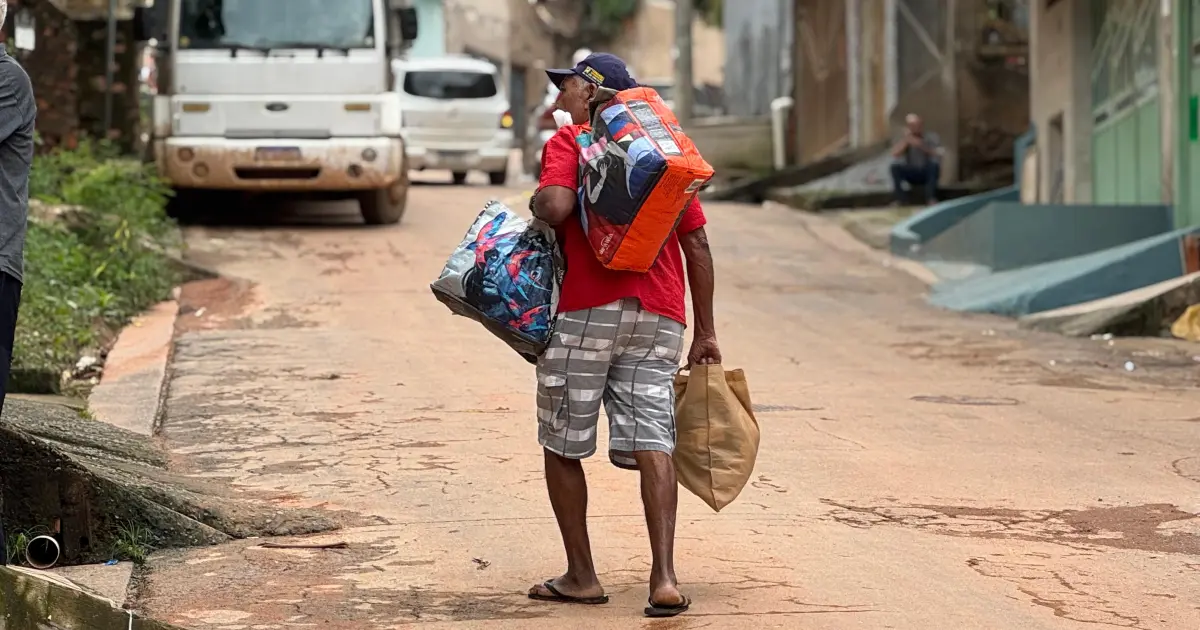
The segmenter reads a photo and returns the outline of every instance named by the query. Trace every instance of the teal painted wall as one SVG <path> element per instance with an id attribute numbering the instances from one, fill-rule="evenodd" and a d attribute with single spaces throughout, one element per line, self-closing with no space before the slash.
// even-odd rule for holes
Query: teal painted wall
<path id="1" fill-rule="evenodd" d="M 1098 125 L 1093 135 L 1093 204 L 1156 204 L 1162 202 L 1162 169 L 1160 104 L 1157 96 Z"/>
<path id="2" fill-rule="evenodd" d="M 418 37 L 409 50 L 409 56 L 414 58 L 423 57 L 438 57 L 446 54 L 446 22 L 443 7 L 443 0 L 413 0 L 413 7 L 417 10 L 418 18 Z"/>

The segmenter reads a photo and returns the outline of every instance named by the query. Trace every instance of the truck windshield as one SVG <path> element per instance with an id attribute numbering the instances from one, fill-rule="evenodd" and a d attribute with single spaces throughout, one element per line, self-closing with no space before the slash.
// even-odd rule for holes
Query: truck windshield
<path id="1" fill-rule="evenodd" d="M 283 48 L 320 48 L 343 49 L 374 47 L 374 25 L 372 0 L 339 0 L 335 3 L 324 0 L 182 0 L 180 14 L 180 47 L 185 48 L 253 48 L 260 49 Z"/>
<path id="2" fill-rule="evenodd" d="M 404 77 L 404 91 L 412 95 L 428 98 L 445 100 L 458 99 L 482 99 L 497 96 L 498 90 L 493 74 L 467 71 L 410 71 Z"/>

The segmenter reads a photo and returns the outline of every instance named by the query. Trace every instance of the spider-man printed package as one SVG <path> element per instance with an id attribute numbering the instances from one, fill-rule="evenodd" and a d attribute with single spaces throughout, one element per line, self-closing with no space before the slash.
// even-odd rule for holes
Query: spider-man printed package
<path id="1" fill-rule="evenodd" d="M 439 278 L 430 285 L 434 295 L 455 313 L 478 321 L 531 363 L 535 363 L 548 344 L 558 300 L 563 267 L 552 228 L 539 221 L 528 222 L 499 201 L 490 201 L 478 216 L 447 262 Z"/>
<path id="2" fill-rule="evenodd" d="M 581 154 L 579 198 L 584 231 L 598 258 L 605 267 L 616 270 L 645 272 L 649 270 L 689 204 L 715 173 L 679 126 L 676 118 L 654 89 L 640 87 L 618 92 L 603 89 L 592 104 L 591 131 L 582 133 L 575 139 Z"/>

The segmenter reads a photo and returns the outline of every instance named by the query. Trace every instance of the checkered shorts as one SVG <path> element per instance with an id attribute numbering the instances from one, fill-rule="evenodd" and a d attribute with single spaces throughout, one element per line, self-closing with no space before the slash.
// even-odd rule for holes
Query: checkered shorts
<path id="1" fill-rule="evenodd" d="M 683 352 L 685 325 L 642 309 L 639 300 L 628 298 L 600 307 L 559 314 L 551 342 L 537 365 L 539 441 L 544 448 L 566 458 L 583 459 L 595 454 L 600 410 L 602 403 L 609 421 L 609 458 L 616 467 L 636 469 L 633 452 L 648 451 L 672 453 L 676 444 L 673 379 Z"/>

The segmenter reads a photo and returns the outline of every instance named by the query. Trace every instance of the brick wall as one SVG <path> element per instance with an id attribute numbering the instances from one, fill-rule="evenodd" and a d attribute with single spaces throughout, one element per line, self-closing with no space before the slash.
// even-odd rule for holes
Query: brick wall
<path id="1" fill-rule="evenodd" d="M 43 142 L 42 149 L 46 150 L 61 145 L 74 146 L 79 130 L 76 53 L 76 33 L 74 24 L 48 0 L 9 0 L 9 17 L 4 34 L 8 51 L 19 60 L 30 76 L 38 106 L 37 128 Z M 35 20 L 36 41 L 34 51 L 17 51 L 11 40 L 15 18 L 22 10 L 30 10 Z"/>
<path id="2" fill-rule="evenodd" d="M 0 38 L 30 75 L 39 109 L 37 123 L 43 151 L 60 146 L 74 147 L 81 135 L 112 138 L 126 151 L 132 150 L 138 136 L 138 70 L 140 62 L 138 47 L 133 41 L 133 23 L 129 20 L 118 22 L 114 88 L 114 127 L 107 131 L 102 128 L 105 96 L 106 21 L 102 19 L 83 21 L 70 20 L 51 0 L 9 0 L 9 18 Z M 11 40 L 16 16 L 23 10 L 31 12 L 35 21 L 36 42 L 34 51 L 17 51 Z"/>
<path id="3" fill-rule="evenodd" d="M 116 46 L 114 53 L 113 114 L 112 129 L 103 129 L 106 73 L 105 69 L 107 26 L 106 21 L 81 21 L 75 23 L 78 39 L 78 66 L 77 81 L 79 100 L 78 110 L 80 128 L 93 137 L 106 137 L 114 141 L 125 151 L 132 151 L 138 136 L 139 89 L 138 70 L 140 62 L 139 47 L 133 40 L 133 21 L 118 22 Z"/>

